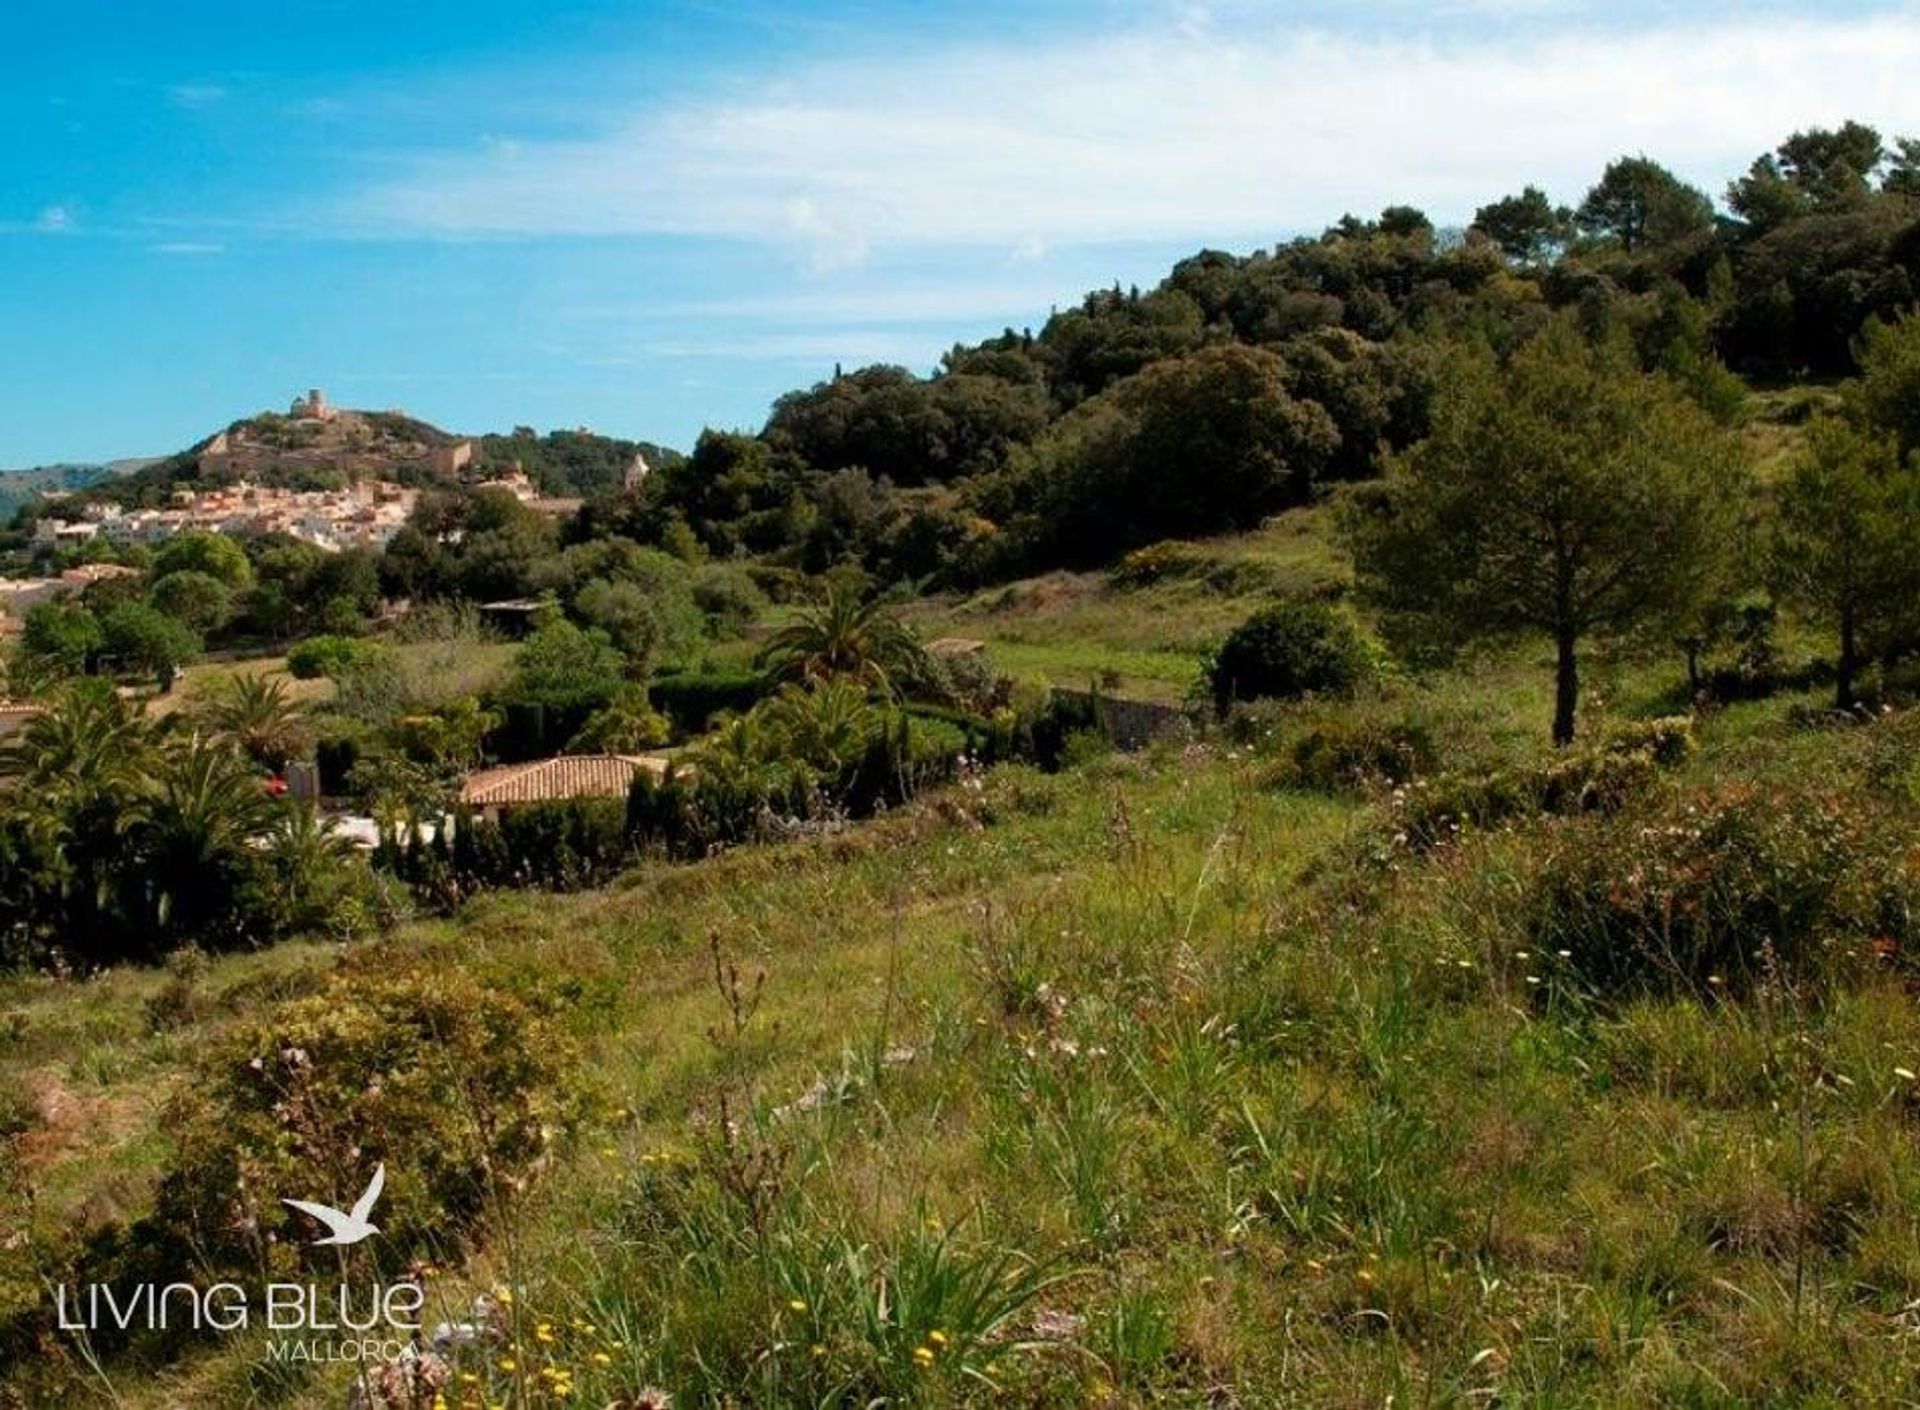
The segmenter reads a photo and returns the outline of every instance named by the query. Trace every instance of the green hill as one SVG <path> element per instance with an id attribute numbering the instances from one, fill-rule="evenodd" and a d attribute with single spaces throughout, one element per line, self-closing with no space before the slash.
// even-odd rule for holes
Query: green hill
<path id="1" fill-rule="evenodd" d="M 157 462 L 152 458 L 132 458 L 97 464 L 60 464 L 29 469 L 0 471 L 0 522 L 8 521 L 25 504 L 39 495 L 88 489 L 118 478 L 135 474 Z"/>
<path id="2" fill-rule="evenodd" d="M 13 1168 L 31 1190 L 34 1237 L 52 1248 L 139 1217 L 195 1128 L 166 1119 L 236 1034 L 271 1032 L 308 998 L 327 1013 L 410 972 L 498 989 L 543 1015 L 549 1055 L 572 1051 L 590 1115 L 547 1153 L 527 1194 L 501 1189 L 484 1243 L 438 1254 L 433 1317 L 463 1318 L 477 1294 L 512 1293 L 500 1343 L 459 1362 L 484 1401 L 609 1403 L 661 1384 L 681 1403 L 901 1402 L 1378 1404 L 1389 1398 L 1574 1403 L 1755 1403 L 1790 1385 L 1849 1404 L 1895 1399 L 1916 1370 L 1900 1321 L 1920 1271 L 1910 1230 L 1920 1173 L 1909 1138 L 1920 1027 L 1906 956 L 1915 893 L 1913 715 L 1848 729 L 1822 725 L 1819 694 L 1789 692 L 1721 710 L 1659 737 L 1680 666 L 1672 654 L 1609 656 L 1594 666 L 1586 759 L 1640 758 L 1617 793 L 1565 791 L 1569 757 L 1547 750 L 1548 652 L 1530 643 L 1418 679 L 1387 674 L 1354 701 L 1273 707 L 1236 734 L 1129 755 L 1090 754 L 1058 775 L 1006 764 L 874 822 L 686 864 L 646 862 L 606 891 L 492 895 L 345 947 L 312 943 L 72 981 L 25 975 L 0 981 Z M 1345 570 L 1316 510 L 1099 575 L 1051 577 L 911 608 L 926 629 L 980 635 L 1017 670 L 1071 681 L 1103 664 L 1176 693 L 1213 628 L 1273 590 L 1338 590 Z M 253 1334 L 167 1357 L 158 1376 L 108 1363 L 122 1405 L 341 1404 L 346 1373 L 271 1365 Z M 1341 764 L 1389 737 L 1424 740 L 1423 781 L 1396 791 Z M 437 1146 L 383 1148 L 397 1210 Z M 85 1368 L 44 1361 L 28 1383 L 80 1395 Z M 464 1139 L 421 1112 L 420 1142 Z M 1630 937 L 1654 932 L 1673 948 L 1643 955 Z M 1823 958 L 1786 947 L 1819 932 Z"/>

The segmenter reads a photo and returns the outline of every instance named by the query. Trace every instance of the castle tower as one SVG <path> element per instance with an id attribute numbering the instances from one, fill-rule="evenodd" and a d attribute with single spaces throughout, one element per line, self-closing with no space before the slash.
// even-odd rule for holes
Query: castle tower
<path id="1" fill-rule="evenodd" d="M 305 398 L 296 398 L 290 408 L 290 415 L 297 419 L 310 419 L 324 421 L 332 420 L 336 411 L 327 403 L 323 390 L 316 388 L 311 388 Z"/>

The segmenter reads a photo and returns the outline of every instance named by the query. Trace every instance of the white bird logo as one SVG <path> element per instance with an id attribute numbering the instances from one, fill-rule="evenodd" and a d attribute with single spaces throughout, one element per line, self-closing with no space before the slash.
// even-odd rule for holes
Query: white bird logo
<path id="1" fill-rule="evenodd" d="M 327 1236 L 314 1240 L 314 1245 L 354 1245 L 380 1230 L 367 1219 L 384 1186 L 384 1162 L 377 1166 L 369 1184 L 350 1212 L 344 1212 L 326 1205 L 293 1199 L 283 1199 L 283 1203 L 310 1216 L 324 1224 L 330 1230 Z"/>

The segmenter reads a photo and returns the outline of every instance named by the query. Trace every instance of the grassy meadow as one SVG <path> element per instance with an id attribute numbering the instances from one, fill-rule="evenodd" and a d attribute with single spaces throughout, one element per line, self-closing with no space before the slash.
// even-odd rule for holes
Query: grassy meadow
<path id="1" fill-rule="evenodd" d="M 14 1154 L 10 1206 L 31 1243 L 139 1217 L 172 1153 L 165 1111 L 221 1035 L 343 975 L 460 971 L 549 996 L 592 1114 L 522 1188 L 501 1188 L 481 1244 L 442 1250 L 429 1280 L 433 1320 L 484 1315 L 494 1334 L 427 1403 L 463 1406 L 690 1405 L 1849 1405 L 1913 1403 L 1920 1385 L 1920 1017 L 1906 957 L 1878 931 L 1833 926 L 1817 969 L 1769 947 L 1747 970 L 1673 967 L 1616 984 L 1582 969 L 1593 918 L 1564 899 L 1594 858 L 1616 911 L 1637 903 L 1647 837 L 1704 835 L 1726 815 L 1770 838 L 1744 891 L 1688 888 L 1728 854 L 1694 851 L 1654 902 L 1675 926 L 1702 895 L 1739 925 L 1816 912 L 1856 883 L 1910 898 L 1920 880 L 1913 718 L 1820 729 L 1813 695 L 1763 698 L 1699 717 L 1694 744 L 1613 815 L 1524 810 L 1427 847 L 1406 842 L 1407 793 L 1302 777 L 1293 743 L 1351 718 L 1393 719 L 1431 734 L 1446 778 L 1545 767 L 1550 653 L 1528 644 L 1425 677 L 1386 676 L 1354 703 L 1279 706 L 1226 736 L 1089 759 L 1052 776 L 1018 764 L 982 770 L 872 822 L 684 864 L 645 863 L 610 888 L 567 895 L 496 893 L 350 946 L 314 942 L 148 970 L 0 979 L 0 1083 Z M 1194 550 L 1201 561 L 1141 586 L 1064 573 L 911 611 L 922 636 L 978 635 L 1016 675 L 1182 694 L 1208 641 L 1264 594 L 1341 582 L 1318 511 Z M 245 1337 L 142 1359 L 49 1355 L 0 1402 L 146 1407 L 349 1404 L 351 1371 L 277 1366 Z M 1669 656 L 1589 662 L 1588 739 L 1670 711 L 1680 664 Z M 1765 830 L 1778 819 L 1811 819 L 1812 841 Z M 1895 860 L 1864 879 L 1846 870 L 1857 856 Z"/>

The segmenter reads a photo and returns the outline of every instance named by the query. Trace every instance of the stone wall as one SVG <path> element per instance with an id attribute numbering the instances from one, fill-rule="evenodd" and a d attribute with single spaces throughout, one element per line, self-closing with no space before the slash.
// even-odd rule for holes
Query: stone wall
<path id="1" fill-rule="evenodd" d="M 1117 748 L 1128 750 L 1137 749 L 1157 740 L 1184 738 L 1193 730 L 1186 710 L 1181 706 L 1081 690 L 1054 688 L 1055 696 L 1083 705 L 1091 703 L 1102 729 Z"/>

